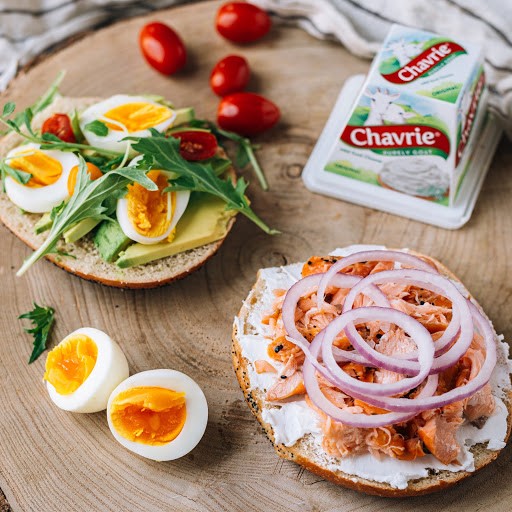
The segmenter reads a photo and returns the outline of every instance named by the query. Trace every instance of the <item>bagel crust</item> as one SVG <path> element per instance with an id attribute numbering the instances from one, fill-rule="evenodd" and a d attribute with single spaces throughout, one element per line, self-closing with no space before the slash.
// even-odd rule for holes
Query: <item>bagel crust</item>
<path id="1" fill-rule="evenodd" d="M 66 271 L 87 280 L 113 287 L 129 289 L 146 288 L 155 288 L 185 277 L 202 266 L 218 251 L 235 222 L 236 215 L 228 221 L 226 234 L 223 238 L 211 243 L 139 266 L 121 269 L 114 263 L 108 263 L 101 258 L 89 235 L 71 244 L 66 244 L 62 239 L 58 244 L 59 251 L 64 254 L 69 254 L 74 257 L 67 257 L 54 254 L 45 255 L 45 258 Z M 37 249 L 46 238 L 46 232 L 36 236 L 34 227 L 40 216 L 23 212 L 9 200 L 5 193 L 0 192 L 0 220 L 9 230 L 33 250 Z M 102 100 L 101 98 L 77 98 L 57 97 L 52 104 L 34 117 L 32 125 L 35 129 L 40 128 L 45 119 L 56 113 L 79 111 Z M 9 151 L 22 143 L 23 139 L 17 133 L 10 133 L 0 140 L 0 157 L 4 157 Z M 236 174 L 232 167 L 227 173 L 232 177 Z M 225 156 L 221 150 L 219 150 L 219 156 Z"/>
<path id="2" fill-rule="evenodd" d="M 250 362 L 243 354 L 240 339 L 243 335 L 252 334 L 251 315 L 261 304 L 265 290 L 265 281 L 260 272 L 258 278 L 234 322 L 232 334 L 232 362 L 240 387 L 251 410 L 262 426 L 267 437 L 280 457 L 294 462 L 325 479 L 342 486 L 369 494 L 387 497 L 402 497 L 415 496 L 432 493 L 452 486 L 468 478 L 497 458 L 501 450 L 491 450 L 486 447 L 486 443 L 477 444 L 469 448 L 474 457 L 475 472 L 466 471 L 454 472 L 446 470 L 430 471 L 429 476 L 408 481 L 406 489 L 397 488 L 387 483 L 379 482 L 327 467 L 318 460 L 315 450 L 322 450 L 321 446 L 314 444 L 316 439 L 308 434 L 289 447 L 276 442 L 272 425 L 263 419 L 263 411 L 274 406 L 266 400 L 264 392 L 251 383 L 249 367 Z M 509 438 L 512 426 L 512 391 L 509 387 L 502 399 L 508 410 L 506 442 Z M 412 251 L 407 251 L 434 263 L 442 274 L 455 281 L 460 282 L 447 268 L 435 259 Z M 482 309 L 474 299 L 470 297 L 482 313 Z M 495 332 L 497 343 L 499 339 Z M 406 464 L 407 460 L 400 462 Z"/>

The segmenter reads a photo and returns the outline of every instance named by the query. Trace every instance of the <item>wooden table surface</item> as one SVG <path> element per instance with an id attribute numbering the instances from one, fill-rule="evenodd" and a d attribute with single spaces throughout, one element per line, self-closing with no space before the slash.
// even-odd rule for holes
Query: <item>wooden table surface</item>
<path id="1" fill-rule="evenodd" d="M 15 278 L 15 271 L 30 251 L 6 230 L 2 228 L 0 273 L 2 277 L 0 329 L 0 485 L 13 511 L 245 510 L 301 511 L 326 510 L 370 512 L 386 510 L 407 511 L 510 510 L 512 488 L 509 484 L 512 449 L 509 445 L 494 464 L 456 488 L 431 496 L 398 501 L 368 496 L 334 486 L 294 464 L 278 458 L 245 404 L 230 364 L 230 326 L 260 267 L 290 263 L 352 243 L 371 243 L 413 248 L 440 259 L 464 281 L 508 340 L 512 339 L 512 268 L 509 261 L 512 253 L 512 149 L 508 140 L 501 143 L 470 223 L 458 231 L 449 231 L 309 193 L 299 175 L 324 124 L 340 88 L 347 76 L 368 70 L 369 62 L 361 61 L 336 44 L 315 40 L 299 29 L 278 27 L 262 42 L 239 49 L 220 38 L 212 27 L 217 1 L 183 7 L 124 22 L 99 31 L 48 58 L 16 78 L 2 100 L 30 104 L 63 68 L 68 71 L 61 90 L 71 96 L 108 96 L 119 92 L 163 94 L 180 106 L 195 105 L 198 116 L 214 118 L 217 100 L 207 86 L 211 66 L 227 53 L 240 52 L 248 58 L 255 74 L 251 88 L 272 98 L 282 109 L 281 126 L 261 138 L 259 157 L 270 181 L 270 192 L 261 192 L 254 179 L 249 191 L 254 209 L 283 234 L 270 238 L 241 217 L 216 257 L 188 278 L 159 290 L 125 291 L 103 287 L 69 275 L 43 260 L 22 278 Z M 44 357 L 30 366 L 26 363 L 32 344 L 16 317 L 30 308 L 33 300 L 56 307 L 57 320 L 52 339 L 57 341 L 79 326 L 93 326 L 107 331 L 122 345 L 133 373 L 154 368 L 173 368 L 189 374 L 204 388 L 211 412 L 205 436 L 193 452 L 179 460 L 162 464 L 139 458 L 116 443 L 109 432 L 105 414 L 75 415 L 57 409 L 49 400 L 42 381 Z M 156 74 L 142 60 L 136 43 L 139 28 L 151 18 L 171 23 L 182 35 L 191 54 L 188 70 L 170 79 Z M 0 510 L 7 509 L 0 495 Z"/>

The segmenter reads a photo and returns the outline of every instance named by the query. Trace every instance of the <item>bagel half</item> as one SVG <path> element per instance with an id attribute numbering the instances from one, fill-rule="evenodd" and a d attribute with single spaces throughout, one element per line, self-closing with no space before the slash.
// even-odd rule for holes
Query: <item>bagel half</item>
<path id="1" fill-rule="evenodd" d="M 46 255 L 47 259 L 68 272 L 88 280 L 119 288 L 155 288 L 185 277 L 200 267 L 217 252 L 234 224 L 236 218 L 234 215 L 228 222 L 226 233 L 223 238 L 208 244 L 142 265 L 121 269 L 114 263 L 108 263 L 101 258 L 90 236 L 87 235 L 73 244 L 66 244 L 62 239 L 57 248 L 63 253 L 73 255 L 73 257 L 65 257 L 54 254 Z M 7 228 L 33 250 L 37 249 L 44 241 L 47 233 L 35 234 L 34 227 L 41 215 L 24 213 L 10 201 L 5 193 L 0 192 L 0 219 Z M 45 119 L 56 113 L 71 113 L 75 110 L 80 111 L 102 99 L 96 98 L 77 98 L 57 97 L 52 104 L 34 117 L 32 124 L 33 129 L 40 129 Z M 0 157 L 4 157 L 9 151 L 22 143 L 23 139 L 17 133 L 10 133 L 0 140 Z M 228 173 L 231 177 L 235 176 L 234 168 L 229 168 Z M 218 156 L 226 156 L 220 148 Z"/>
<path id="2" fill-rule="evenodd" d="M 431 493 L 451 486 L 467 478 L 496 459 L 500 451 L 509 437 L 512 425 L 512 393 L 510 383 L 510 367 L 508 359 L 508 345 L 495 333 L 498 358 L 497 368 L 501 373 L 500 385 L 493 385 L 493 395 L 500 398 L 508 411 L 505 425 L 502 421 L 502 430 L 506 430 L 503 442 L 497 442 L 492 450 L 487 447 L 487 442 L 475 444 L 469 449 L 474 458 L 474 471 L 428 470 L 428 475 L 409 479 L 405 485 L 375 480 L 340 470 L 335 467 L 341 461 L 325 453 L 321 445 L 321 437 L 308 433 L 290 446 L 277 442 L 272 424 L 264 420 L 269 417 L 268 411 L 277 410 L 281 407 L 268 402 L 265 397 L 265 393 L 256 382 L 252 358 L 257 357 L 245 352 L 241 341 L 243 336 L 266 345 L 270 341 L 263 336 L 259 322 L 263 314 L 267 312 L 273 301 L 272 289 L 273 284 L 268 282 L 264 272 L 260 271 L 257 280 L 245 301 L 234 323 L 232 337 L 232 361 L 238 381 L 249 407 L 260 423 L 279 456 L 297 463 L 307 469 L 336 484 L 370 494 L 391 497 L 400 497 L 413 496 Z M 282 288 L 288 277 L 299 274 L 302 264 L 264 270 L 275 272 L 276 280 Z M 434 258 L 407 251 L 433 261 L 441 273 L 461 285 L 460 281 L 450 271 Z M 347 254 L 357 251 L 346 248 Z M 473 297 L 469 296 L 474 303 L 481 309 Z M 400 461 L 400 464 L 408 464 L 408 461 Z"/>

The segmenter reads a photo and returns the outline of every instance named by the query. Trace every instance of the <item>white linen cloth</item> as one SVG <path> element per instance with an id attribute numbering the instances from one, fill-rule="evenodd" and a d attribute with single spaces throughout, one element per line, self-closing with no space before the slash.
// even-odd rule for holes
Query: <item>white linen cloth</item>
<path id="1" fill-rule="evenodd" d="M 428 30 L 452 37 L 479 43 L 484 49 L 486 57 L 486 73 L 491 93 L 490 106 L 504 120 L 508 133 L 512 132 L 512 0 L 269 0 L 251 0 L 256 4 L 270 11 L 274 17 L 285 22 L 297 24 L 316 37 L 339 40 L 348 50 L 361 57 L 372 58 L 385 36 L 391 24 L 396 22 Z M 15 74 L 18 68 L 46 49 L 76 33 L 125 17 L 138 15 L 190 0 L 0 0 L 0 90 L 4 90 Z"/>

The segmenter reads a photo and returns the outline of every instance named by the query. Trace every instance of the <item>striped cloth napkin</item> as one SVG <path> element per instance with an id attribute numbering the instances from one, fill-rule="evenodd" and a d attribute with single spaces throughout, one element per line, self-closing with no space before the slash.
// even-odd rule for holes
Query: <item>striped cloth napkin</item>
<path id="1" fill-rule="evenodd" d="M 400 23 L 428 30 L 452 37 L 479 43 L 485 49 L 486 61 L 486 73 L 491 93 L 490 106 L 502 119 L 508 132 L 512 133 L 512 20 L 512 2 L 500 0 L 374 0 L 251 0 L 256 4 L 270 11 L 276 19 L 299 25 L 315 37 L 338 40 L 350 51 L 361 57 L 370 58 L 374 55 L 392 23 Z M 107 24 L 120 18 L 143 14 L 186 1 L 181 0 L 0 0 L 0 90 L 5 89 L 19 67 L 26 63 L 46 49 L 81 31 Z"/>

